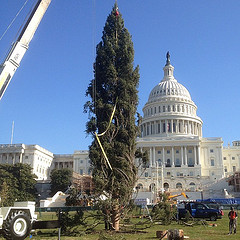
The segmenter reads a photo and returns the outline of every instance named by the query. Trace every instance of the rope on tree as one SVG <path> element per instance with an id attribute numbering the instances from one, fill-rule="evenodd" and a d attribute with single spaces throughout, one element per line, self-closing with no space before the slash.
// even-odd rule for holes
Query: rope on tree
<path id="1" fill-rule="evenodd" d="M 116 103 L 113 109 L 113 111 L 110 118 L 107 128 L 103 133 L 99 134 L 98 135 L 96 131 L 95 134 L 95 135 L 101 149 L 106 161 L 107 161 L 107 163 L 110 169 L 113 171 L 112 167 L 109 161 L 105 151 L 103 147 L 99 138 L 99 136 L 101 136 L 105 135 L 105 134 L 108 130 L 111 124 L 113 117 L 115 113 L 117 101 L 116 102 Z"/>

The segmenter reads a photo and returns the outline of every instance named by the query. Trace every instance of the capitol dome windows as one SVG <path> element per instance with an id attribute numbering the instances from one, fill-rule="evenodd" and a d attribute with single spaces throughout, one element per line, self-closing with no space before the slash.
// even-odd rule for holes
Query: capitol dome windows
<path id="1" fill-rule="evenodd" d="M 174 121 L 173 126 L 173 132 L 176 132 L 176 126 Z"/>

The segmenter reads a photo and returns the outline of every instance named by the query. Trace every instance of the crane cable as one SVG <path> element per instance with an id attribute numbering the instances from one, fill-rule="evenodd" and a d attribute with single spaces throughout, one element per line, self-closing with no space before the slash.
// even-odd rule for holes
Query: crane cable
<path id="1" fill-rule="evenodd" d="M 20 9 L 17 13 L 16 15 L 10 23 L 7 28 L 1 36 L 0 39 L 0 42 L 5 35 L 9 29 L 15 21 L 18 16 L 21 12 L 29 0 L 26 0 L 22 7 Z"/>

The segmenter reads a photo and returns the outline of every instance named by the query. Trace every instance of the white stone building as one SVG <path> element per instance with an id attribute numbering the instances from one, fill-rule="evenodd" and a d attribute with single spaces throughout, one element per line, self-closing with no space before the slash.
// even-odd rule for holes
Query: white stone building
<path id="1" fill-rule="evenodd" d="M 37 176 L 37 180 L 45 180 L 49 179 L 49 176 L 53 159 L 53 153 L 43 148 L 38 145 L 13 144 L 12 144 L 1 144 L 0 147 L 0 164 L 7 163 L 9 164 L 22 163 L 30 164 L 33 170 L 32 172 Z"/>
<path id="2" fill-rule="evenodd" d="M 54 154 L 53 168 L 57 169 L 61 169 L 66 168 L 73 170 L 74 172 L 79 174 L 82 175 L 91 175 L 91 171 L 90 160 L 88 156 L 88 151 L 82 150 L 83 151 L 78 150 L 80 151 L 74 151 L 74 154 Z"/>
<path id="3" fill-rule="evenodd" d="M 37 176 L 37 180 L 50 180 L 50 173 L 52 169 L 59 169 L 68 168 L 81 175 L 90 175 L 91 171 L 90 160 L 88 156 L 88 151 L 75 151 L 74 154 L 54 154 L 38 145 L 13 144 L 0 144 L 0 164 L 9 163 L 7 164 L 24 163 L 29 164 L 32 168 L 32 172 Z"/>
<path id="4" fill-rule="evenodd" d="M 240 171 L 240 141 L 233 141 L 232 146 L 230 146 L 230 143 L 227 147 L 223 147 L 223 161 L 224 175 L 227 177 L 233 174 L 234 172 L 239 171 Z"/>
<path id="5" fill-rule="evenodd" d="M 167 61 L 164 67 L 164 76 L 160 83 L 156 85 L 150 93 L 148 100 L 143 109 L 143 119 L 141 125 L 141 136 L 137 140 L 137 146 L 143 150 L 149 151 L 150 162 L 145 172 L 139 180 L 139 187 L 149 191 L 157 188 L 191 190 L 201 189 L 207 183 L 215 182 L 223 177 L 222 148 L 223 143 L 221 138 L 202 138 L 202 122 L 201 118 L 197 116 L 197 107 L 192 100 L 189 91 L 175 79 L 173 74 L 174 68 L 170 63 L 170 57 L 167 53 Z"/>

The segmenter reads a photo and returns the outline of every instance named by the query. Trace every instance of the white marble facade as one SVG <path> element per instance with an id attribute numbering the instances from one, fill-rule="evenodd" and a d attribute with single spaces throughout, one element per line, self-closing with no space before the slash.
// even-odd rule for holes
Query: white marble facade
<path id="1" fill-rule="evenodd" d="M 36 180 L 45 180 L 49 179 L 50 173 L 51 168 L 53 160 L 53 153 L 43 148 L 38 145 L 13 144 L 1 144 L 0 147 L 0 164 L 9 163 L 7 164 L 24 163 L 29 164 L 32 168 L 32 172 L 37 176 Z"/>
<path id="2" fill-rule="evenodd" d="M 157 189 L 186 190 L 201 190 L 206 186 L 232 174 L 234 172 L 240 170 L 240 141 L 233 142 L 233 146 L 223 147 L 223 142 L 221 138 L 202 138 L 202 127 L 203 121 L 197 115 L 197 106 L 192 100 L 189 91 L 175 79 L 173 74 L 174 68 L 170 63 L 170 57 L 168 53 L 166 64 L 163 69 L 164 73 L 163 79 L 156 85 L 150 93 L 149 98 L 143 109 L 143 118 L 141 124 L 141 134 L 137 139 L 137 147 L 143 151 L 147 150 L 149 154 L 149 163 L 145 171 L 139 169 L 139 176 L 138 185 L 141 190 L 152 191 Z M 49 180 L 50 171 L 55 168 L 59 169 L 64 168 L 68 168 L 82 175 L 91 175 L 91 167 L 88 155 L 88 151 L 76 151 L 72 154 L 54 154 L 43 148 L 37 145 L 13 144 L 0 144 L 0 163 L 6 163 L 13 164 L 18 162 L 27 163 L 31 165 L 38 180 Z"/>

